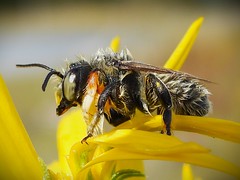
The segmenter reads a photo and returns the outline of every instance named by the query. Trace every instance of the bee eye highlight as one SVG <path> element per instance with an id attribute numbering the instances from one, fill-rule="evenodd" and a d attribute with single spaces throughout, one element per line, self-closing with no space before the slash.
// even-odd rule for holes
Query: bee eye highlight
<path id="1" fill-rule="evenodd" d="M 69 101 L 73 101 L 75 100 L 75 96 L 76 82 L 76 75 L 72 73 L 68 73 L 65 78 L 63 82 L 63 94 L 65 98 Z"/>

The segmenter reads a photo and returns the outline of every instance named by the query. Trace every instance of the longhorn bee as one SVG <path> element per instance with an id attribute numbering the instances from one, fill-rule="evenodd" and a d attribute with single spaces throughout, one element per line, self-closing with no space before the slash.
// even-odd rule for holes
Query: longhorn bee
<path id="1" fill-rule="evenodd" d="M 61 72 L 42 64 L 34 63 L 33 64 L 15 65 L 18 67 L 38 67 L 43 68 L 49 71 L 42 85 L 42 89 L 44 92 L 49 80 L 52 76 L 56 76 L 59 80 L 57 85 L 56 92 L 57 96 L 60 100 L 60 104 L 56 107 L 56 114 L 60 116 L 72 107 L 78 105 L 82 108 L 84 119 L 88 127 L 87 136 L 81 141 L 84 142 L 90 137 L 102 133 L 102 129 L 104 117 L 112 126 L 117 126 L 133 117 L 137 109 L 146 114 L 152 114 L 155 110 L 157 114 L 162 114 L 166 129 L 165 130 L 167 135 L 171 135 L 171 127 L 172 111 L 176 114 L 183 115 L 202 116 L 206 115 L 209 111 L 211 104 L 208 97 L 210 94 L 201 81 L 206 81 L 186 73 L 157 67 L 139 62 L 134 61 L 132 56 L 126 48 L 119 53 L 114 52 L 109 48 L 105 50 L 101 49 L 91 58 L 89 62 L 84 58 L 80 56 L 79 60 L 73 63 L 69 63 L 65 71 Z"/>

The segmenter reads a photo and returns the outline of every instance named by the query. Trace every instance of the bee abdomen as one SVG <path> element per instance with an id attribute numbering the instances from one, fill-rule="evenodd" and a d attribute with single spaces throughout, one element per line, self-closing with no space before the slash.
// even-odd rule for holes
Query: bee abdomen
<path id="1" fill-rule="evenodd" d="M 198 79 L 194 79 L 183 76 L 185 75 L 180 75 L 178 76 L 162 76 L 161 78 L 164 82 L 168 89 L 171 95 L 173 105 L 173 109 L 176 114 L 183 115 L 203 116 L 207 114 L 210 111 L 211 107 L 211 103 L 209 100 L 209 95 L 211 94 L 207 89 L 207 88 L 202 85 Z"/>
<path id="2" fill-rule="evenodd" d="M 179 85 L 178 90 L 174 92 L 170 90 L 171 96 L 172 94 L 173 107 L 174 111 L 176 114 L 185 115 L 202 116 L 206 115 L 209 111 L 211 106 L 211 104 L 208 97 L 210 93 L 206 88 L 197 82 L 191 81 L 191 79 L 188 83 L 184 83 Z"/>

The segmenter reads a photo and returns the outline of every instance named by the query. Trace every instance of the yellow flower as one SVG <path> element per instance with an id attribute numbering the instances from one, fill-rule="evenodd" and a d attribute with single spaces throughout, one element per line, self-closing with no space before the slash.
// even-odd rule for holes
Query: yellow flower
<path id="1" fill-rule="evenodd" d="M 0 179 L 40 179 L 43 175 L 40 162 L 39 162 L 37 153 L 36 152 L 24 127 L 15 108 L 6 86 L 1 76 L 0 77 L 0 101 L 1 99 L 0 106 Z"/>
<path id="2" fill-rule="evenodd" d="M 60 122 L 57 134 L 58 153 L 59 159 L 46 167 L 39 158 L 15 109 L 6 87 L 2 79 L 0 77 L 0 132 L 1 136 L 0 147 L 0 179 L 60 179 L 123 179 L 126 177 L 137 177 L 144 178 L 144 168 L 141 160 L 148 159 L 165 160 L 188 163 L 225 172 L 234 176 L 240 178 L 239 167 L 216 156 L 210 153 L 210 150 L 194 142 L 184 142 L 176 137 L 153 132 L 162 128 L 164 124 L 160 115 L 147 118 L 139 113 L 134 119 L 118 126 L 111 131 L 88 140 L 89 145 L 80 143 L 81 139 L 86 136 L 86 126 L 83 122 L 80 109 L 66 114 Z M 189 131 L 240 143 L 240 124 L 230 121 L 204 117 L 195 117 L 189 116 L 173 115 L 172 126 L 173 130 Z M 183 64 L 193 44 L 204 18 L 200 18 L 193 23 L 172 55 L 167 62 L 164 67 L 176 70 L 179 70 Z M 112 41 L 111 46 L 114 51 L 118 51 L 119 47 L 119 37 Z"/>

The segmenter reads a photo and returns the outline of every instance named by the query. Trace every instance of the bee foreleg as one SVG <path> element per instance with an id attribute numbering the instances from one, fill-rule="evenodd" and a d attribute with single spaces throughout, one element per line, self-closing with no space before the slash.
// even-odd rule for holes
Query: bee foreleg
<path id="1" fill-rule="evenodd" d="M 91 123 L 88 128 L 87 135 L 81 142 L 86 142 L 86 140 L 90 137 L 94 136 L 98 131 L 97 126 L 98 128 L 99 123 L 101 123 L 101 117 L 103 117 L 104 113 L 104 108 L 107 101 L 109 97 L 112 92 L 113 89 L 116 88 L 117 84 L 119 84 L 119 82 L 114 82 L 116 83 L 112 83 L 107 86 L 106 87 L 102 92 L 99 97 L 97 106 L 98 110 L 96 114 L 95 113 L 94 118 L 91 122 Z"/>
<path id="2" fill-rule="evenodd" d="M 172 106 L 172 102 L 170 93 L 168 89 L 164 83 L 158 78 L 153 74 L 149 74 L 149 78 L 151 79 L 151 82 L 153 86 L 153 88 L 164 109 L 163 112 L 163 119 L 166 126 L 166 129 L 167 135 L 171 135 L 171 128 L 172 112 L 171 110 Z M 160 113 L 160 109 L 159 108 L 157 109 L 158 113 Z"/>
<path id="3" fill-rule="evenodd" d="M 101 114 L 97 113 L 96 113 L 94 117 L 94 118 L 91 123 L 88 127 L 87 132 L 87 136 L 82 139 L 81 142 L 81 143 L 85 143 L 88 144 L 87 141 L 87 139 L 97 134 L 99 134 L 99 123 L 101 123 Z"/>

